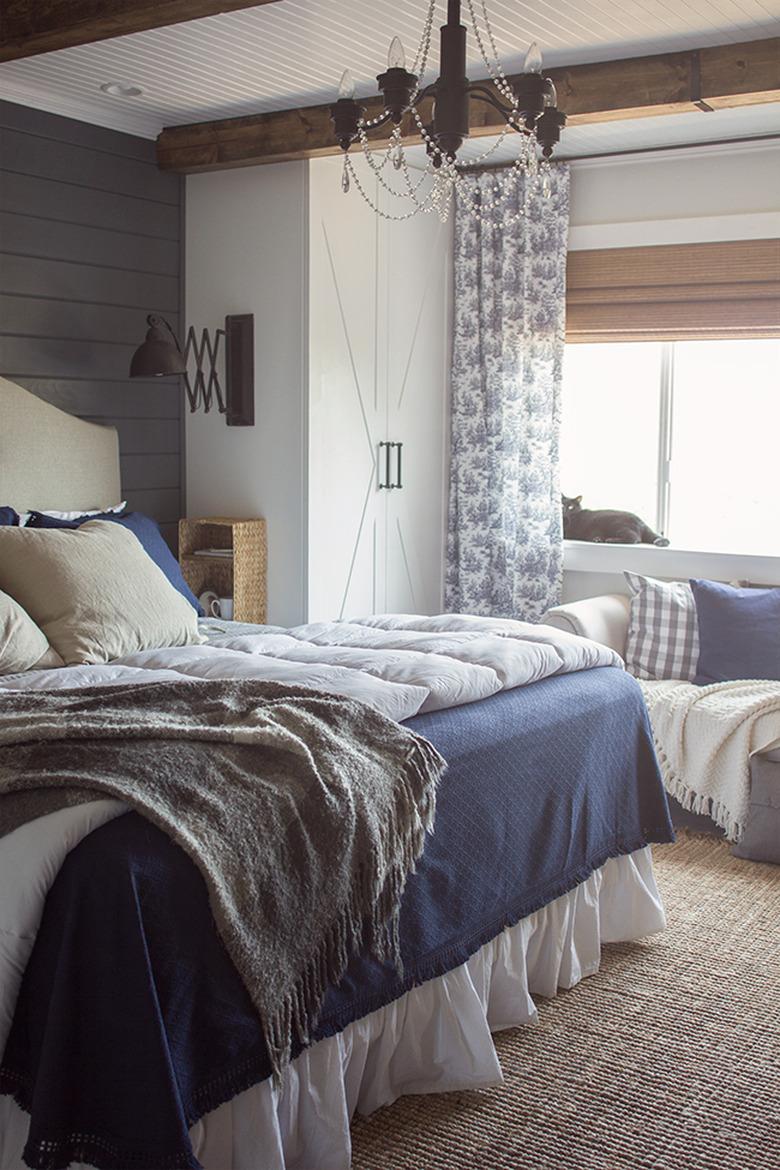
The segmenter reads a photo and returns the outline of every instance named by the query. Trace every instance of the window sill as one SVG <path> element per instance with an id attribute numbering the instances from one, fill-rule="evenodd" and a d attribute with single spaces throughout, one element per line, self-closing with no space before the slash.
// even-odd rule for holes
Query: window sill
<path id="1" fill-rule="evenodd" d="M 701 577 L 724 581 L 745 579 L 758 584 L 780 585 L 780 557 L 720 553 L 643 545 L 620 545 L 564 540 L 564 571 L 571 572 L 607 573 L 619 574 L 626 570 L 667 579 L 676 578 Z"/>

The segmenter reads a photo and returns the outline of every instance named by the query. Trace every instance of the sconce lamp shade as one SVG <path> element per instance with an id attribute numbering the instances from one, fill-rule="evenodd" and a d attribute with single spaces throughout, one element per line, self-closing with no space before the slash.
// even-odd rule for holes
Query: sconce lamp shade
<path id="1" fill-rule="evenodd" d="M 164 319 L 151 314 L 146 318 L 149 326 L 144 342 L 138 347 L 131 359 L 129 374 L 131 378 L 141 378 L 160 377 L 185 374 L 186 370 L 185 357 L 171 328 Z"/>

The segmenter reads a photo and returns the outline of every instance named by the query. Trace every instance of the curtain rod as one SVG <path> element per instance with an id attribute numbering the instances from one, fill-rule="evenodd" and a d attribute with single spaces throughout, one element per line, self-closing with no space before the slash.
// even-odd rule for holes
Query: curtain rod
<path id="1" fill-rule="evenodd" d="M 694 143 L 679 143 L 666 146 L 643 147 L 611 152 L 607 151 L 599 153 L 586 155 L 558 156 L 552 165 L 565 162 L 573 164 L 602 159 L 615 159 L 623 157 L 645 155 L 657 153 L 744 144 L 763 143 L 776 141 L 780 143 L 780 134 L 768 134 Z M 480 167 L 469 168 L 469 172 L 477 174 L 505 168 L 514 165 L 510 162 L 502 162 Z"/>

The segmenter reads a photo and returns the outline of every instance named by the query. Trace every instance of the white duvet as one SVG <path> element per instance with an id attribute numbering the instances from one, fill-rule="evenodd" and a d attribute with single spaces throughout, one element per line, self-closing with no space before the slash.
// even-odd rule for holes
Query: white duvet
<path id="1" fill-rule="evenodd" d="M 255 678 L 311 687 L 364 701 L 398 722 L 421 712 L 454 707 L 551 676 L 601 666 L 623 666 L 619 656 L 606 647 L 555 628 L 510 620 L 451 615 L 428 617 L 412 615 L 381 615 L 350 622 L 314 623 L 287 630 L 210 621 L 202 623 L 208 644 L 141 652 L 104 666 L 78 666 L 0 677 L 0 706 L 3 690 L 28 690 L 96 686 L 166 679 Z M 88 833 L 126 810 L 117 800 L 100 800 L 51 814 L 23 826 L 0 840 L 0 1052 L 4 1047 L 21 979 L 35 938 L 47 894 L 66 855 Z"/>

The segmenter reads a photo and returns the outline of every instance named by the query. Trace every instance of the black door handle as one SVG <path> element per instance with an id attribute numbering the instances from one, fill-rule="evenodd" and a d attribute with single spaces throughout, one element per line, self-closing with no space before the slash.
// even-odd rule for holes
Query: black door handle
<path id="1" fill-rule="evenodd" d="M 378 489 L 388 489 L 393 486 L 390 481 L 390 474 L 391 448 L 393 444 L 385 441 L 380 441 L 378 445 L 379 447 L 379 460 L 381 466 L 382 450 L 384 447 L 384 482 L 382 478 L 381 468 L 379 472 L 380 479 L 378 485 Z"/>
<path id="2" fill-rule="evenodd" d="M 402 442 L 379 441 L 379 459 L 381 465 L 382 453 L 384 448 L 384 482 L 382 481 L 380 472 L 380 481 L 377 488 L 390 490 L 402 488 Z M 396 481 L 391 483 L 391 451 L 394 447 L 397 453 L 396 464 Z"/>

